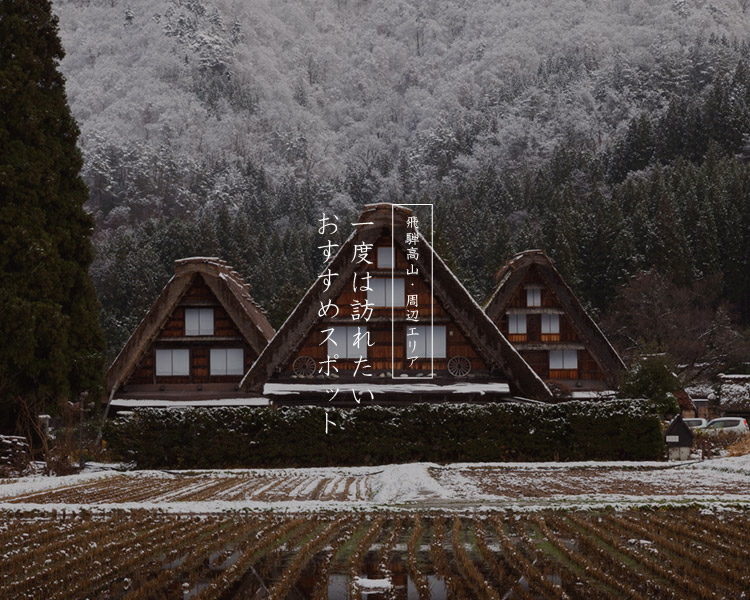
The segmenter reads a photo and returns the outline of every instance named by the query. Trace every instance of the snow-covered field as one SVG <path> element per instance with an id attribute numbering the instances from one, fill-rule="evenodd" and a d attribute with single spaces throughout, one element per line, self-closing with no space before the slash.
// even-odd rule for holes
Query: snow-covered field
<path id="1" fill-rule="evenodd" d="M 332 510 L 378 510 L 384 508 L 477 510 L 510 509 L 574 508 L 694 503 L 713 506 L 750 505 L 750 457 L 736 457 L 686 464 L 654 462 L 512 463 L 467 463 L 443 465 L 419 463 L 373 467 L 168 471 L 133 471 L 97 470 L 66 477 L 32 477 L 0 481 L 0 510 L 97 510 L 146 508 L 175 513 L 209 513 L 236 510 L 269 510 L 290 512 Z"/>
<path id="2" fill-rule="evenodd" d="M 742 598 L 750 585 L 750 536 L 746 528 L 750 496 L 750 458 L 729 458 L 691 464 L 611 462 L 607 463 L 409 464 L 376 467 L 198 471 L 121 471 L 101 468 L 73 476 L 0 481 L 0 598 L 44 598 L 70 600 L 85 598 L 226 598 L 255 597 L 323 599 L 390 598 L 428 599 L 463 598 L 573 598 L 587 600 L 627 598 Z"/>

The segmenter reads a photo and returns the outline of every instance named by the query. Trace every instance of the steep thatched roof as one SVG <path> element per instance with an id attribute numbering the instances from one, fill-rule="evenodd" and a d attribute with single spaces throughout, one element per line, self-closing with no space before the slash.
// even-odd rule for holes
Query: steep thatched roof
<path id="1" fill-rule="evenodd" d="M 517 255 L 507 262 L 498 272 L 496 278 L 499 283 L 485 306 L 485 311 L 491 320 L 497 324 L 507 310 L 515 293 L 525 280 L 527 274 L 534 266 L 546 286 L 563 308 L 573 328 L 596 362 L 612 383 L 616 383 L 619 371 L 626 368 L 624 363 L 606 337 L 584 308 L 545 252 L 541 250 L 528 250 Z"/>
<path id="2" fill-rule="evenodd" d="M 207 257 L 193 257 L 175 261 L 175 274 L 166 285 L 147 314 L 138 326 L 108 370 L 105 381 L 108 392 L 125 382 L 137 366 L 142 357 L 157 337 L 175 308 L 198 276 L 202 278 L 239 330 L 247 343 L 256 353 L 260 354 L 274 334 L 274 330 L 268 321 L 262 309 L 254 302 L 242 277 L 223 261 L 217 258 Z"/>
<path id="3" fill-rule="evenodd" d="M 481 357 L 491 369 L 504 373 L 515 393 L 538 400 L 552 399 L 547 387 L 500 332 L 425 239 L 420 233 L 417 246 L 419 258 L 413 261 L 428 284 L 432 284 L 435 298 L 451 316 L 461 331 L 474 345 Z M 241 389 L 261 393 L 264 385 L 277 372 L 283 369 L 302 345 L 318 321 L 319 300 L 323 299 L 324 289 L 323 279 L 317 279 L 256 361 L 241 383 Z M 383 235 L 391 236 L 397 247 L 406 252 L 406 219 L 413 214 L 411 210 L 391 204 L 367 205 L 359 219 L 360 224 L 328 265 L 323 268 L 338 274 L 325 297 L 337 297 L 350 282 L 356 267 L 351 258 L 355 244 L 374 243 Z"/>

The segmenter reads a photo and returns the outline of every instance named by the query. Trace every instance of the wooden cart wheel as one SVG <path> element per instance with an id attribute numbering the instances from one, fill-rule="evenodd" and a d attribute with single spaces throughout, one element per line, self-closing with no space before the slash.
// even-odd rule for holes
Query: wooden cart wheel
<path id="1" fill-rule="evenodd" d="M 471 362 L 467 357 L 461 356 L 453 356 L 448 362 L 448 370 L 450 374 L 456 377 L 462 377 L 468 375 L 471 370 Z"/>
<path id="2" fill-rule="evenodd" d="M 305 355 L 297 358 L 293 363 L 292 367 L 293 373 L 299 377 L 309 377 L 313 376 L 316 370 L 316 362 L 312 357 Z"/>

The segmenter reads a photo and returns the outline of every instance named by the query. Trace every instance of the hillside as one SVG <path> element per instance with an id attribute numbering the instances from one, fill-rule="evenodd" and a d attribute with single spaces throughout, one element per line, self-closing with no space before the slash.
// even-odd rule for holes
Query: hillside
<path id="1" fill-rule="evenodd" d="M 708 371 L 729 369 L 746 351 L 741 328 L 750 324 L 750 79 L 747 0 L 710 2 L 602 0 L 531 3 L 522 0 L 461 2 L 196 0 L 58 0 L 69 97 L 81 128 L 91 209 L 97 219 L 97 258 L 92 268 L 112 357 L 172 274 L 172 260 L 188 255 L 220 255 L 240 271 L 275 325 L 279 325 L 321 268 L 313 226 L 323 210 L 345 216 L 369 201 L 434 202 L 437 249 L 479 302 L 493 289 L 495 272 L 515 251 L 543 247 L 622 353 L 666 349 L 683 365 L 705 364 Z"/>
<path id="2" fill-rule="evenodd" d="M 323 181 L 337 192 L 339 203 L 362 199 L 394 198 L 415 188 L 433 191 L 443 178 L 491 164 L 506 168 L 536 164 L 562 142 L 599 150 L 636 114 L 661 110 L 671 95 L 696 93 L 733 59 L 733 49 L 717 40 L 734 40 L 745 34 L 749 19 L 735 0 L 713 2 L 602 0 L 531 3 L 521 0 L 360 1 L 328 0 L 273 2 L 265 0 L 143 0 L 132 3 L 110 0 L 56 0 L 62 38 L 68 54 L 62 65 L 74 114 L 80 123 L 93 208 L 101 226 L 135 223 L 159 213 L 178 214 L 210 202 L 236 202 L 249 183 L 248 164 L 274 181 Z"/>

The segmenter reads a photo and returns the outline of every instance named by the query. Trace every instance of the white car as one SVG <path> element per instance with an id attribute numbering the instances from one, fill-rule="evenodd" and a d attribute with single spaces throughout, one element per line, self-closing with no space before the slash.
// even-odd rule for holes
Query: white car
<path id="1" fill-rule="evenodd" d="M 704 428 L 707 424 L 707 420 L 702 418 L 684 418 L 683 421 L 689 428 L 694 429 L 699 429 Z"/>
<path id="2" fill-rule="evenodd" d="M 748 427 L 747 419 L 740 417 L 722 417 L 711 420 L 702 430 L 710 434 L 716 434 L 725 432 L 750 433 L 750 427 Z"/>

